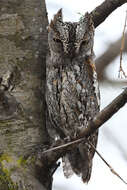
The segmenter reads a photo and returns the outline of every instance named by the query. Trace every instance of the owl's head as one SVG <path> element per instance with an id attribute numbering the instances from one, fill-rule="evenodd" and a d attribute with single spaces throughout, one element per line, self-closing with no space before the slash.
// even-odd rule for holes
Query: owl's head
<path id="1" fill-rule="evenodd" d="M 92 55 L 93 49 L 93 45 L 94 29 L 92 19 L 90 14 L 86 13 L 84 17 L 78 22 L 73 23 L 69 22 L 63 22 L 62 13 L 62 9 L 60 9 L 51 21 L 48 28 L 48 41 L 50 49 L 51 52 L 58 53 L 58 54 L 70 57 L 74 57 L 80 55 L 84 56 L 88 55 Z"/>

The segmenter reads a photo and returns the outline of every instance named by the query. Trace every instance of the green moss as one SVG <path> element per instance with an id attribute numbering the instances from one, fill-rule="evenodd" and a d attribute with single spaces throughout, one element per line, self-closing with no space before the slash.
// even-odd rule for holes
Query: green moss
<path id="1" fill-rule="evenodd" d="M 6 170 L 8 169 L 6 168 L 1 167 L 0 172 L 0 186 L 1 190 L 18 190 L 18 188 L 17 184 L 14 184 L 11 179 L 10 175 L 10 171 Z"/>
<path id="2" fill-rule="evenodd" d="M 18 188 L 17 184 L 14 184 L 11 179 L 9 175 L 8 176 L 5 172 L 1 171 L 0 172 L 0 184 L 1 190 L 18 190 Z"/>
<path id="3" fill-rule="evenodd" d="M 18 167 L 25 166 L 27 164 L 27 160 L 25 160 L 22 156 L 18 158 L 20 159 L 17 160 L 17 165 Z"/>
<path id="4" fill-rule="evenodd" d="M 1 165 L 3 160 L 4 161 L 5 160 L 7 162 L 11 162 L 12 160 L 11 156 L 10 156 L 6 153 L 5 153 L 1 155 L 0 160 Z"/>
<path id="5" fill-rule="evenodd" d="M 25 158 L 21 156 L 17 161 L 17 167 L 22 167 L 23 168 L 24 166 L 24 169 L 27 165 L 34 164 L 36 160 L 35 157 L 36 156 L 32 156 L 27 159 L 25 159 Z"/>
<path id="6" fill-rule="evenodd" d="M 30 157 L 25 158 L 22 156 L 21 156 L 17 159 L 16 160 L 10 155 L 6 153 L 5 153 L 0 156 L 0 190 L 18 190 L 18 184 L 14 183 L 11 177 L 12 175 L 13 177 L 13 172 L 17 171 L 17 168 L 23 168 L 21 169 L 25 171 L 25 170 L 27 167 L 27 165 L 34 164 L 36 160 L 34 155 Z M 26 190 L 28 189 L 24 189 L 22 190 Z"/>
<path id="7" fill-rule="evenodd" d="M 6 176 L 10 176 L 10 171 L 9 171 L 7 166 L 5 165 L 8 163 L 12 162 L 12 158 L 7 154 L 2 154 L 2 156 L 0 158 L 1 168 L 2 170 Z"/>
<path id="8" fill-rule="evenodd" d="M 13 162 L 13 160 L 11 156 L 7 154 L 6 155 L 5 153 L 1 155 L 0 160 L 0 167 L 1 165 L 0 170 L 0 186 L 1 190 L 18 190 L 17 184 L 14 184 L 12 181 L 10 175 L 11 177 L 11 169 L 7 169 L 9 168 L 5 165 L 8 163 Z"/>

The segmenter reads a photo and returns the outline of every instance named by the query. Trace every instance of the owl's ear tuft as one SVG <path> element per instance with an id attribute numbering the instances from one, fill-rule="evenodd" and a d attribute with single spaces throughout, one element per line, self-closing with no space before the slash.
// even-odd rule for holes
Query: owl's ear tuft
<path id="1" fill-rule="evenodd" d="M 54 22 L 61 21 L 63 20 L 62 12 L 62 8 L 58 10 L 58 11 L 54 16 Z"/>
<path id="2" fill-rule="evenodd" d="M 62 9 L 58 10 L 58 11 L 54 16 L 54 17 L 52 21 L 54 25 L 56 25 L 58 21 L 59 22 L 60 21 L 61 22 L 63 20 L 62 15 Z"/>
<path id="3" fill-rule="evenodd" d="M 92 14 L 89 14 L 87 11 L 81 22 L 83 21 L 86 25 L 88 28 L 88 32 L 90 30 L 94 30 L 94 24 L 92 18 Z"/>
<path id="4" fill-rule="evenodd" d="M 56 15 L 54 16 L 56 16 L 60 19 L 62 20 L 62 9 L 63 8 L 59 9 Z"/>
<path id="5" fill-rule="evenodd" d="M 50 28 L 55 29 L 55 25 L 56 26 L 58 22 L 62 22 L 63 20 L 62 13 L 62 9 L 58 10 L 58 11 L 54 16 L 53 21 L 52 19 L 49 25 L 48 30 L 48 32 Z"/>

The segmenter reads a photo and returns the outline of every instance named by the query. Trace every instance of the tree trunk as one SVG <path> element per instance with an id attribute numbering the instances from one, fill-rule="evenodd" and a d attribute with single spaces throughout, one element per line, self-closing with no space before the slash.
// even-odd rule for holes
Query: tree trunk
<path id="1" fill-rule="evenodd" d="M 47 32 L 46 27 L 48 22 L 47 19 L 46 9 L 44 0 L 1 0 L 0 3 L 0 145 L 0 190 L 38 190 L 51 189 L 52 180 L 50 176 L 50 171 L 47 170 L 38 158 L 37 151 L 36 150 L 38 146 L 46 144 L 47 140 L 47 134 L 45 126 L 45 104 L 44 100 L 45 86 L 45 61 L 47 46 Z"/>

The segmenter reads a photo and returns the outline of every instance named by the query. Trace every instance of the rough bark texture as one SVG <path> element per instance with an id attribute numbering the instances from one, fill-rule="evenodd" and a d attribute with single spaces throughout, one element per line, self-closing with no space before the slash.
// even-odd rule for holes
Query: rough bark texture
<path id="1" fill-rule="evenodd" d="M 49 189 L 51 181 L 46 182 L 42 175 L 46 175 L 44 168 L 42 174 L 40 173 L 42 166 L 41 162 L 37 161 L 37 155 L 34 153 L 36 148 L 41 144 L 45 144 L 47 140 L 45 125 L 45 105 L 44 101 L 45 83 L 45 59 L 47 44 L 47 33 L 46 29 L 47 23 L 47 18 L 45 4 L 44 0 L 1 0 L 0 3 L 0 146 L 0 190 L 30 190 Z"/>

